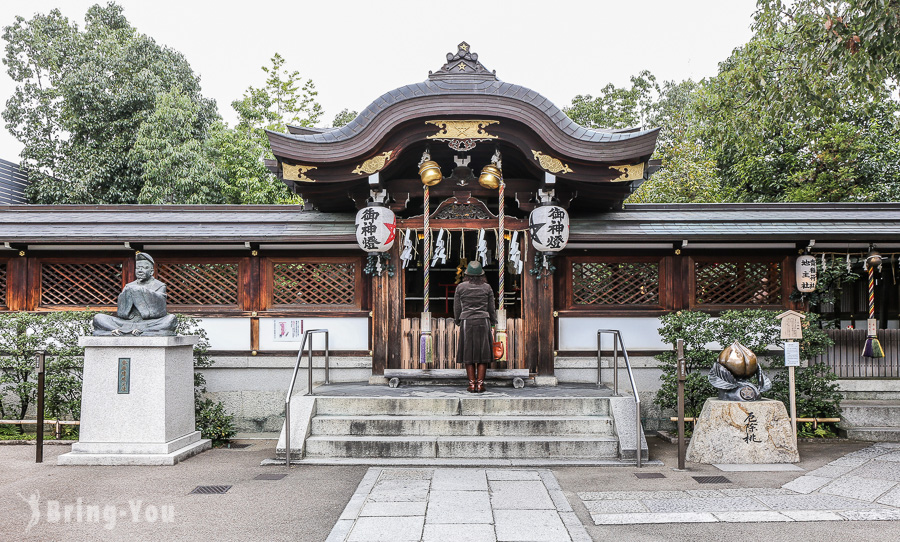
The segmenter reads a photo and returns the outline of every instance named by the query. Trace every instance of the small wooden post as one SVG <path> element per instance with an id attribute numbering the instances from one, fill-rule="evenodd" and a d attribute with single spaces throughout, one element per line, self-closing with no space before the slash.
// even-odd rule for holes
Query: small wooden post
<path id="1" fill-rule="evenodd" d="M 36 463 L 43 463 L 43 443 L 44 421 L 44 390 L 45 386 L 44 377 L 45 352 L 37 352 L 36 366 L 38 375 L 37 390 L 37 418 L 36 441 Z"/>
<path id="2" fill-rule="evenodd" d="M 685 413 L 684 411 L 686 368 L 683 349 L 683 339 L 676 339 L 677 359 L 677 395 L 678 437 L 678 470 L 685 470 Z"/>

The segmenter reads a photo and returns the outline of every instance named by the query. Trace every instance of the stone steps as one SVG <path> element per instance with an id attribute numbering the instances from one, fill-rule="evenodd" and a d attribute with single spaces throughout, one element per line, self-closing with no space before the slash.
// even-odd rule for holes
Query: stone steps
<path id="1" fill-rule="evenodd" d="M 365 416 L 328 416 L 315 416 L 312 421 L 312 435 L 388 436 L 512 436 L 545 434 L 554 435 L 601 435 L 614 436 L 613 419 L 607 416 L 487 416 L 391 416 L 387 415 Z"/>
<path id="2" fill-rule="evenodd" d="M 518 458 L 612 459 L 617 457 L 618 449 L 617 438 L 608 436 L 499 436 L 490 438 L 454 436 L 443 437 L 431 436 L 402 436 L 392 437 L 370 436 L 321 436 L 313 435 L 306 439 L 306 458 L 336 457 L 375 458 L 488 458 L 507 459 Z"/>
<path id="3" fill-rule="evenodd" d="M 460 464 L 483 461 L 514 462 L 575 462 L 582 464 L 635 460 L 635 437 L 633 407 L 628 398 L 592 397 L 513 397 L 498 395 L 469 396 L 465 393 L 437 391 L 428 396 L 298 396 L 291 403 L 291 461 L 325 464 L 332 460 L 335 464 L 376 463 L 397 464 L 407 460 L 413 464 L 432 461 Z M 285 458 L 284 431 L 276 449 L 276 457 Z M 642 439 L 640 455 L 647 457 L 646 442 Z"/>
<path id="4" fill-rule="evenodd" d="M 841 406 L 842 412 L 839 427 L 841 431 L 848 438 L 859 440 L 877 442 L 900 442 L 900 401 L 882 400 L 856 400 L 842 402 Z"/>

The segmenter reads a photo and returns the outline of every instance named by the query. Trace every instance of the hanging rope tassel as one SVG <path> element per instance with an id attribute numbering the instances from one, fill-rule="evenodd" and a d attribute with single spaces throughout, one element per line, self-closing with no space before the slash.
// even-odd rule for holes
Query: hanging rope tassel
<path id="1" fill-rule="evenodd" d="M 884 351 L 876 335 L 877 323 L 875 322 L 874 303 L 874 270 L 872 266 L 868 266 L 868 273 L 869 280 L 868 287 L 868 299 L 869 317 L 867 326 L 868 330 L 867 337 L 863 351 L 861 356 L 875 358 L 884 358 Z"/>
<path id="2" fill-rule="evenodd" d="M 508 359 L 508 342 L 507 325 L 505 305 L 505 281 L 506 259 L 505 221 L 505 183 L 501 182 L 499 188 L 499 229 L 497 237 L 498 268 L 498 310 L 497 314 L 498 320 L 496 327 L 495 341 L 500 342 L 502 346 L 502 354 L 496 361 L 505 364 Z"/>
<path id="3" fill-rule="evenodd" d="M 424 255 L 423 260 L 424 274 L 423 287 L 424 291 L 423 296 L 423 311 L 420 321 L 420 328 L 421 332 L 420 341 L 420 364 L 425 365 L 433 363 L 434 351 L 431 325 L 430 302 L 430 271 L 431 249 L 431 234 L 429 222 L 430 207 L 429 192 L 429 188 L 426 184 L 424 187 Z"/>

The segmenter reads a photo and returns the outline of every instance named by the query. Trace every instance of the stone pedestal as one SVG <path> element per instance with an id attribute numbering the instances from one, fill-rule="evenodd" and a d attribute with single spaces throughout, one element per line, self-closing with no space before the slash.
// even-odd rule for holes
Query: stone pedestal
<path id="1" fill-rule="evenodd" d="M 708 464 L 747 464 L 794 463 L 799 461 L 799 455 L 793 437 L 789 418 L 783 402 L 765 399 L 751 402 L 725 401 L 711 398 L 707 400 L 697 421 L 687 451 L 686 460 L 694 462 Z"/>
<path id="2" fill-rule="evenodd" d="M 80 431 L 78 442 L 73 444 L 71 452 L 58 457 L 58 465 L 171 465 L 211 447 L 210 439 L 201 439 L 200 432 L 196 430 L 193 394 L 193 347 L 199 338 L 192 336 L 125 337 L 94 336 L 79 338 L 79 345 L 85 347 Z"/>

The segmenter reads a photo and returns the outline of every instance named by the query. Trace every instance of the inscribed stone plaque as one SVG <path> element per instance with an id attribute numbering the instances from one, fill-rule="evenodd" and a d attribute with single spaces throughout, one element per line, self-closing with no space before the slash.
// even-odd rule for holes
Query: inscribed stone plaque
<path id="1" fill-rule="evenodd" d="M 130 358 L 119 358 L 118 363 L 118 377 L 117 375 L 118 388 L 117 392 L 120 394 L 130 394 Z"/>

